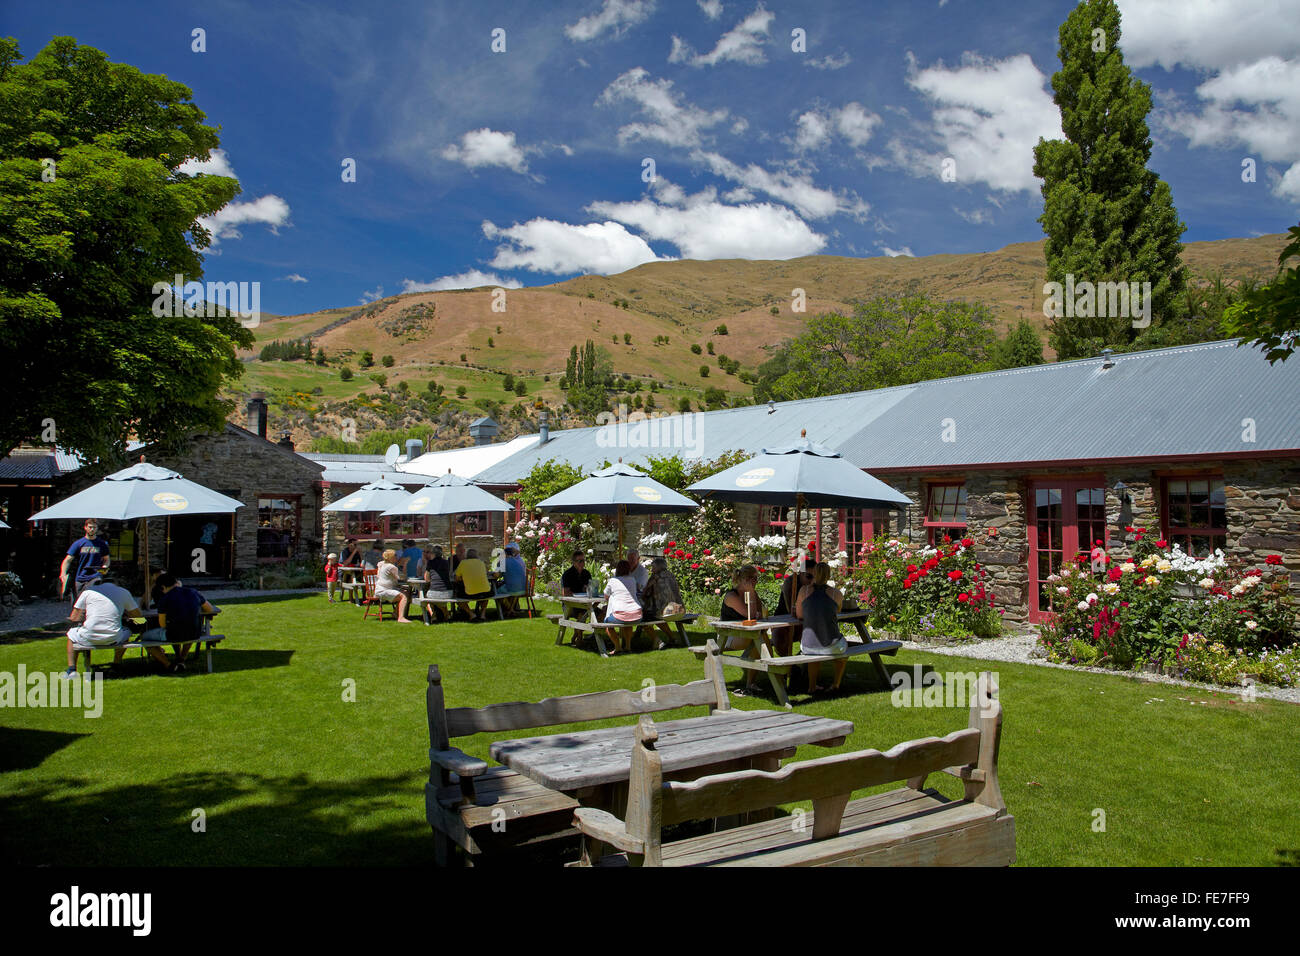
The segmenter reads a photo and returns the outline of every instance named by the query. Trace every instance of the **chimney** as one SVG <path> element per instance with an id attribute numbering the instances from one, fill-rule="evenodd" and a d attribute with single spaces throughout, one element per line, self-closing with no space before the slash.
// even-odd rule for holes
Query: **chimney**
<path id="1" fill-rule="evenodd" d="M 549 414 L 547 409 L 543 408 L 539 414 L 539 444 L 544 444 L 548 442 L 549 438 Z"/>
<path id="2" fill-rule="evenodd" d="M 291 452 L 295 450 L 295 446 L 289 431 L 284 431 L 281 436 L 277 444 Z"/>
<path id="3" fill-rule="evenodd" d="M 469 434 L 474 440 L 476 446 L 491 444 L 499 429 L 499 425 L 490 417 L 485 416 L 471 423 L 469 427 Z"/>
<path id="4" fill-rule="evenodd" d="M 406 461 L 409 463 L 423 454 L 424 443 L 419 439 L 408 439 L 406 442 Z"/>
<path id="5" fill-rule="evenodd" d="M 247 430 L 264 439 L 267 437 L 267 420 L 268 406 L 265 400 L 265 394 L 259 391 L 253 393 L 247 405 Z"/>

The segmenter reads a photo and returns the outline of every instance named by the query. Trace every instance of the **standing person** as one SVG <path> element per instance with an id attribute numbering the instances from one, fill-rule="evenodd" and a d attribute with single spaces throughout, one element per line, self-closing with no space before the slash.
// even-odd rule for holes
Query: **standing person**
<path id="1" fill-rule="evenodd" d="M 608 598 L 605 624 L 630 624 L 643 620 L 643 609 L 636 596 L 636 582 L 629 562 L 625 559 L 618 562 L 605 587 L 604 594 Z M 614 645 L 611 656 L 621 650 L 630 652 L 634 629 L 628 625 L 617 628 L 607 628 L 607 633 Z"/>
<path id="2" fill-rule="evenodd" d="M 843 602 L 843 594 L 829 585 L 831 569 L 826 562 L 815 564 L 812 581 L 801 589 L 795 604 L 795 615 L 802 623 L 800 642 L 802 655 L 817 656 L 844 654 L 847 650 L 847 641 L 839 632 L 838 615 Z M 813 662 L 808 665 L 808 685 L 810 693 L 817 694 L 827 690 L 838 690 L 847 664 L 846 657 L 835 660 L 833 682 L 830 688 L 820 688 L 817 682 L 821 663 Z"/>
<path id="3" fill-rule="evenodd" d="M 377 570 L 378 566 L 382 559 L 383 554 L 386 549 L 385 542 L 381 539 L 374 539 L 372 546 L 362 557 L 362 566 L 368 570 Z"/>
<path id="4" fill-rule="evenodd" d="M 414 578 L 421 577 L 423 573 L 423 552 L 412 539 L 406 539 L 402 541 L 403 549 L 399 554 L 398 564 L 403 570 L 407 578 Z"/>
<path id="5" fill-rule="evenodd" d="M 487 598 L 492 594 L 492 588 L 488 579 L 486 565 L 478 557 L 477 550 L 470 548 L 466 553 L 465 558 L 457 564 L 454 573 L 455 578 L 458 583 L 458 595 L 469 599 L 482 598 L 477 602 L 471 621 L 486 621 Z"/>
<path id="6" fill-rule="evenodd" d="M 511 593 L 525 592 L 527 588 L 527 569 L 519 553 L 518 545 L 512 542 L 505 545 L 503 591 Z M 519 597 L 507 599 L 507 613 L 516 613 L 519 608 Z"/>
<path id="7" fill-rule="evenodd" d="M 76 656 L 79 650 L 106 647 L 115 647 L 114 668 L 120 663 L 132 634 L 131 629 L 124 624 L 124 618 L 142 620 L 143 616 L 134 598 L 127 590 L 104 578 L 110 576 L 110 572 L 103 571 L 99 580 L 84 588 L 78 596 L 70 617 L 76 626 L 67 631 L 67 669 L 63 677 L 70 679 L 76 676 Z M 165 667 L 170 667 L 170 663 L 159 647 L 149 647 L 147 653 Z M 91 673 L 88 656 L 87 677 Z"/>
<path id="8" fill-rule="evenodd" d="M 733 574 L 732 587 L 724 594 L 720 612 L 720 620 L 729 621 L 757 620 L 764 617 L 764 610 L 762 601 L 756 590 L 758 571 L 753 565 L 746 565 L 741 567 Z M 728 637 L 725 650 L 751 647 L 750 643 L 740 637 Z M 756 670 L 746 670 L 746 693 L 752 688 L 757 674 Z"/>
<path id="9" fill-rule="evenodd" d="M 201 614 L 215 614 L 215 609 L 199 591 L 182 585 L 172 572 L 166 571 L 160 574 L 157 580 L 161 595 L 157 600 L 158 622 L 156 627 L 146 631 L 142 636 L 142 640 L 158 640 L 165 639 L 172 644 L 174 655 L 173 672 L 185 671 L 184 662 L 191 644 L 197 645 L 202 632 Z M 147 648 L 151 652 L 158 649 L 161 653 L 159 648 Z"/>
<path id="10" fill-rule="evenodd" d="M 636 548 L 629 548 L 625 557 L 630 567 L 636 586 L 636 594 L 639 600 L 645 588 L 649 577 L 649 570 L 642 565 L 640 554 Z"/>
<path id="11" fill-rule="evenodd" d="M 356 568 L 362 566 L 363 555 L 356 538 L 348 538 L 345 543 L 345 547 L 340 559 L 340 566 Z"/>
<path id="12" fill-rule="evenodd" d="M 332 552 L 327 555 L 324 567 L 324 576 L 327 588 L 328 603 L 334 603 L 334 596 L 338 588 L 339 572 L 339 565 L 337 553 Z"/>
<path id="13" fill-rule="evenodd" d="M 639 594 L 646 619 L 662 618 L 666 608 L 671 605 L 682 605 L 682 598 L 679 585 L 675 577 L 668 568 L 666 560 L 660 556 L 653 559 L 646 583 Z M 667 643 L 672 638 L 672 630 L 666 622 L 657 626 L 662 633 L 661 643 Z"/>
<path id="14" fill-rule="evenodd" d="M 377 567 L 374 596 L 378 600 L 393 601 L 397 607 L 396 622 L 401 623 L 413 623 L 407 615 L 410 597 L 402 588 L 405 581 L 403 573 L 396 563 L 397 551 L 386 548 Z"/>
<path id="15" fill-rule="evenodd" d="M 591 580 L 591 572 L 585 568 L 586 554 L 580 549 L 574 549 L 571 558 L 571 567 L 564 572 L 561 579 L 561 590 L 562 596 L 584 595 L 588 593 Z"/>
<path id="16" fill-rule="evenodd" d="M 75 602 L 84 589 L 100 577 L 100 572 L 109 568 L 109 543 L 100 533 L 99 522 L 95 519 L 87 519 L 83 526 L 85 534 L 70 546 L 61 564 L 59 573 L 60 585 L 60 597 L 67 595 Z M 68 586 L 70 573 L 74 584 L 74 590 L 69 594 Z"/>

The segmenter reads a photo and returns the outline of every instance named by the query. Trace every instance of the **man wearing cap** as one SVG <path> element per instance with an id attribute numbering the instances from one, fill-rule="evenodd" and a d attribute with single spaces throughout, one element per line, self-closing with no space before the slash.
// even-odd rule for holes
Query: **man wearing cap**
<path id="1" fill-rule="evenodd" d="M 504 578 L 502 585 L 502 591 L 509 593 L 522 593 L 526 591 L 527 573 L 526 567 L 519 553 L 518 544 L 511 542 L 505 545 Z M 505 611 L 512 614 L 517 612 L 519 608 L 519 597 L 513 597 L 505 600 L 506 605 Z"/>

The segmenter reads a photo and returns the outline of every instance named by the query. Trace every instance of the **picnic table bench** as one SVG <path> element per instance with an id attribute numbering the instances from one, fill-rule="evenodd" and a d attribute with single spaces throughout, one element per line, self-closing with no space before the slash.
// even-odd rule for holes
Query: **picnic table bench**
<path id="1" fill-rule="evenodd" d="M 885 686 L 890 686 L 889 674 L 880 658 L 884 655 L 894 656 L 902 645 L 899 641 L 888 640 L 874 641 L 865 625 L 866 611 L 858 608 L 840 612 L 838 619 L 842 622 L 853 623 L 858 633 L 857 639 L 849 638 L 846 651 L 836 654 L 776 656 L 771 644 L 771 631 L 777 627 L 797 626 L 799 622 L 793 615 L 777 615 L 749 624 L 737 621 L 713 621 L 712 625 L 717 633 L 722 647 L 726 648 L 730 638 L 737 638 L 749 642 L 741 655 L 722 655 L 721 659 L 726 665 L 767 674 L 778 703 L 790 709 L 787 686 L 788 676 L 795 667 L 805 667 L 813 663 L 833 662 L 868 654 L 878 677 Z M 698 655 L 702 648 L 690 647 Z"/>
<path id="2" fill-rule="evenodd" d="M 577 835 L 571 823 L 573 810 L 580 805 L 577 796 L 546 786 L 511 768 L 469 756 L 452 745 L 453 739 L 484 732 L 501 732 L 631 716 L 689 706 L 706 706 L 710 714 L 731 710 L 715 647 L 704 658 L 705 678 L 685 685 L 655 685 L 653 692 L 620 690 L 546 699 L 536 703 L 520 702 L 495 704 L 480 708 L 446 708 L 440 668 L 433 664 L 428 670 L 427 708 L 430 743 L 430 773 L 425 789 L 426 816 L 435 838 L 435 862 L 445 866 L 456 846 L 464 862 L 471 863 L 486 850 L 499 851 Z M 631 739 L 629 735 L 619 749 L 624 752 Z"/>
<path id="3" fill-rule="evenodd" d="M 1014 818 L 1009 814 L 996 779 L 1002 710 L 991 674 L 978 677 L 967 730 L 901 743 L 887 751 L 868 750 L 791 763 L 776 771 L 748 770 L 706 776 L 685 782 L 664 780 L 667 755 L 662 732 L 647 715 L 640 718 L 630 756 L 628 807 L 623 819 L 598 808 L 580 807 L 574 811 L 574 823 L 584 836 L 583 865 L 708 866 L 813 866 L 832 865 L 903 866 L 1008 865 L 1015 860 Z M 811 799 L 812 816 L 782 817 L 667 843 L 661 841 L 664 826 Z M 953 801 L 924 786 L 928 775 L 945 772 L 964 781 L 964 797 Z M 906 781 L 901 789 L 851 800 L 853 792 L 893 781 Z"/>
<path id="4" fill-rule="evenodd" d="M 206 658 L 206 673 L 214 673 L 213 654 L 214 647 L 226 639 L 226 634 L 211 634 L 211 622 L 213 615 L 201 614 L 200 632 L 196 638 L 183 642 L 177 642 L 164 638 L 144 640 L 143 635 L 135 635 L 123 645 L 110 645 L 90 647 L 77 647 L 75 651 L 85 655 L 86 669 L 90 670 L 92 653 L 96 651 L 115 651 L 123 647 L 130 649 L 139 648 L 141 657 L 145 656 L 149 647 L 163 647 L 174 644 L 193 645 L 197 654 L 202 649 Z M 152 622 L 151 626 L 156 626 L 158 611 L 146 611 L 142 612 L 147 622 Z M 219 613 L 221 608 L 214 608 L 214 612 Z"/>
<path id="5" fill-rule="evenodd" d="M 688 613 L 668 620 L 662 619 L 654 619 L 614 624 L 608 624 L 592 621 L 583 621 L 565 617 L 563 614 L 548 614 L 547 619 L 558 626 L 556 645 L 562 645 L 571 630 L 571 642 L 577 644 L 580 634 L 593 636 L 598 650 L 602 657 L 608 657 L 609 653 L 604 638 L 604 630 L 611 627 L 634 627 L 634 639 L 642 633 L 645 628 L 652 628 L 667 624 L 675 628 L 683 647 L 692 648 L 685 631 L 685 626 L 695 622 L 701 615 L 694 613 Z M 705 647 L 694 647 L 694 651 L 699 654 L 704 652 Z M 661 640 L 657 649 L 662 649 L 666 644 Z"/>

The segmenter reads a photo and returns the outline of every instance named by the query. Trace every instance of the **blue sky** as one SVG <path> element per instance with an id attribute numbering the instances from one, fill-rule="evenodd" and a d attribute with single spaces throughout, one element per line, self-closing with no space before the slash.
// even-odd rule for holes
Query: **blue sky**
<path id="1" fill-rule="evenodd" d="M 919 0 L 784 3 L 772 0 L 582 0 L 540 3 L 495 0 L 395 3 L 96 2 L 14 4 L 0 26 L 30 57 L 55 35 L 70 35 L 121 62 L 183 82 L 221 134 L 222 150 L 202 168 L 237 174 L 243 194 L 212 223 L 220 238 L 207 257 L 207 279 L 261 281 L 263 310 L 291 314 L 420 289 L 483 284 L 544 285 L 582 273 L 616 273 L 655 258 L 788 258 L 816 253 L 856 256 L 985 251 L 1040 237 L 1041 200 L 1029 150 L 1040 135 L 1060 134 L 1049 82 L 1057 65 L 1057 31 L 1073 3 Z M 1280 232 L 1296 222 L 1300 199 L 1300 23 L 1291 0 L 1122 0 L 1125 58 L 1154 90 L 1152 166 L 1169 182 L 1189 241 Z M 343 160 L 356 160 L 356 182 L 343 182 Z M 1256 182 L 1242 182 L 1244 158 L 1256 163 Z M 193 51 L 195 28 L 204 29 L 206 52 Z M 940 177 L 949 157 L 955 179 Z"/>

